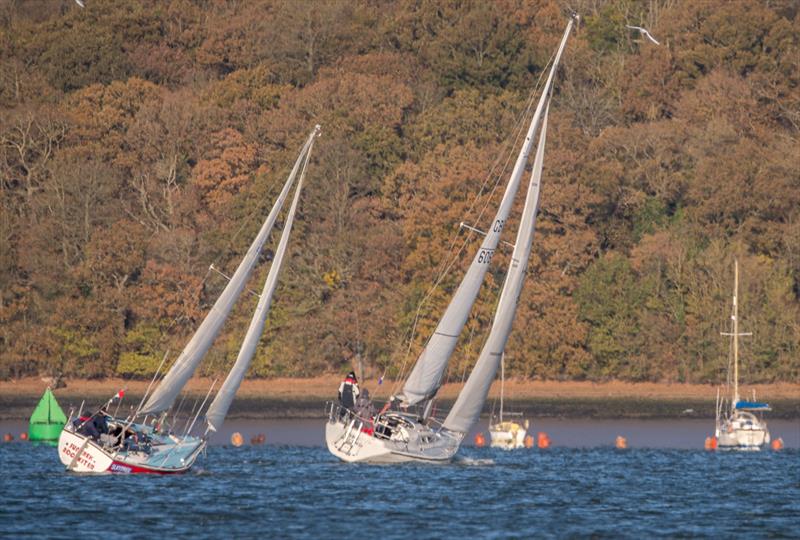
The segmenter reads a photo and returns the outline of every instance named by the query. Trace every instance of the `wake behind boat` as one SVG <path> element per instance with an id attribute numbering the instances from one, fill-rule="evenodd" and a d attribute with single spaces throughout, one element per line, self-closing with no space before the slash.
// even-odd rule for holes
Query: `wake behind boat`
<path id="1" fill-rule="evenodd" d="M 375 416 L 360 414 L 347 407 L 331 403 L 327 409 L 326 441 L 329 451 L 343 461 L 389 463 L 409 461 L 444 462 L 451 460 L 458 450 L 464 438 L 478 420 L 496 373 L 510 333 L 529 260 L 538 208 L 547 125 L 547 118 L 556 71 L 567 41 L 577 17 L 573 16 L 568 23 L 558 47 L 547 79 L 495 217 L 456 292 L 406 380 L 401 394 L 394 398 Z M 440 423 L 432 414 L 435 396 L 443 383 L 447 366 L 483 282 L 507 221 L 538 130 L 539 138 L 533 168 L 515 244 L 489 336 L 469 377 L 447 417 Z"/>
<path id="2" fill-rule="evenodd" d="M 320 128 L 316 126 L 306 141 L 275 203 L 234 274 L 191 339 L 161 382 L 148 397 L 150 387 L 137 410 L 128 418 L 117 418 L 108 412 L 112 400 L 123 397 L 122 391 L 99 410 L 90 415 L 70 416 L 60 435 L 58 446 L 60 459 L 68 470 L 78 472 L 147 473 L 171 474 L 188 471 L 206 447 L 208 439 L 221 428 L 228 410 L 253 358 L 277 284 L 278 275 L 285 256 L 311 150 Z M 298 175 L 300 171 L 293 198 L 273 260 L 256 308 L 234 364 L 205 414 L 203 433 L 194 433 L 198 420 L 214 388 L 213 383 L 196 413 L 181 430 L 168 421 L 176 399 L 207 353 L 244 288 L 258 260 L 263 247 Z"/>

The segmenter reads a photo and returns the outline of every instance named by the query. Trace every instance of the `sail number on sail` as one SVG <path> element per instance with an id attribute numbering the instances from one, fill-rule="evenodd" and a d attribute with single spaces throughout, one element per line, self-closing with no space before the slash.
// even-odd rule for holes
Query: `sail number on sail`
<path id="1" fill-rule="evenodd" d="M 490 263 L 495 250 L 491 249 L 481 249 L 478 256 L 478 263 L 488 264 Z"/>

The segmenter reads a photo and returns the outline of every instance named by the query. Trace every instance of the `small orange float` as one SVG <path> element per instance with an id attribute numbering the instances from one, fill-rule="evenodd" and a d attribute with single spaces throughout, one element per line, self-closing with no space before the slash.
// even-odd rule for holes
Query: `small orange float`
<path id="1" fill-rule="evenodd" d="M 475 436 L 474 440 L 475 444 L 477 447 L 481 447 L 485 446 L 486 442 L 485 438 L 483 434 L 484 433 L 477 433 Z"/>
<path id="2" fill-rule="evenodd" d="M 717 446 L 717 438 L 714 436 L 710 437 L 705 438 L 704 447 L 707 450 L 716 450 Z"/>
<path id="3" fill-rule="evenodd" d="M 784 443 L 781 437 L 772 440 L 771 445 L 772 450 L 777 451 L 782 450 L 784 447 Z"/>
<path id="4" fill-rule="evenodd" d="M 240 432 L 236 432 L 234 433 L 233 433 L 230 440 L 231 440 L 231 444 L 236 447 L 240 447 L 244 443 L 244 439 Z"/>
<path id="5" fill-rule="evenodd" d="M 12 442 L 14 438 L 13 439 L 13 435 L 9 433 L 5 433 L 7 434 L 4 434 L 3 439 L 4 442 Z"/>
<path id="6" fill-rule="evenodd" d="M 627 449 L 627 440 L 625 437 L 621 436 L 617 436 L 615 440 L 615 447 L 618 449 Z"/>
<path id="7" fill-rule="evenodd" d="M 546 449 L 550 447 L 551 441 L 548 435 L 544 432 L 539 432 L 537 436 L 537 445 L 539 449 Z"/>
<path id="8" fill-rule="evenodd" d="M 532 435 L 527 435 L 524 439 L 524 446 L 529 449 L 533 447 L 534 445 L 534 439 Z"/>
<path id="9" fill-rule="evenodd" d="M 264 434 L 259 434 L 251 438 L 251 444 L 254 445 L 259 445 L 264 443 L 266 438 Z"/>

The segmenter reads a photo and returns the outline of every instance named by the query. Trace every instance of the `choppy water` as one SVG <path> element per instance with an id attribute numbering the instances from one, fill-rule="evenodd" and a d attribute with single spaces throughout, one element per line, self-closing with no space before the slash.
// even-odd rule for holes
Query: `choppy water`
<path id="1" fill-rule="evenodd" d="M 189 475 L 159 477 L 144 475 L 87 476 L 65 473 L 52 447 L 13 443 L 0 445 L 0 535 L 7 537 L 198 537 L 345 538 L 493 538 L 568 537 L 717 536 L 796 537 L 800 532 L 800 450 L 752 453 L 708 453 L 701 450 L 659 449 L 565 448 L 508 452 L 466 446 L 459 460 L 449 465 L 370 466 L 341 464 L 321 446 L 213 446 Z"/>

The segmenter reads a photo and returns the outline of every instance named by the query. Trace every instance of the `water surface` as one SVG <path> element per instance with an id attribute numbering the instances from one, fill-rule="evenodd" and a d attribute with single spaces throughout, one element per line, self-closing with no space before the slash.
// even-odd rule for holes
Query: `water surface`
<path id="1" fill-rule="evenodd" d="M 714 536 L 797 537 L 800 512 L 800 451 L 793 449 L 755 453 L 711 453 L 696 449 L 634 447 L 621 452 L 610 447 L 610 442 L 624 424 L 602 425 L 598 429 L 607 445 L 587 448 L 557 446 L 589 425 L 554 423 L 549 433 L 557 445 L 549 450 L 502 451 L 466 446 L 455 463 L 443 465 L 368 466 L 339 463 L 320 444 L 321 421 L 286 424 L 284 436 L 272 423 L 231 423 L 231 428 L 263 430 L 269 443 L 261 446 L 212 446 L 189 474 L 177 476 L 117 475 L 80 475 L 64 472 L 54 448 L 26 443 L 0 444 L 0 535 L 12 538 L 31 536 L 55 538 L 69 536 L 140 538 L 170 536 L 178 537 L 377 538 L 488 538 L 571 537 Z M 672 431 L 657 421 L 639 429 L 641 437 Z M 274 444 L 278 438 L 308 436 L 307 443 Z M 640 435 L 628 435 L 630 443 Z"/>

